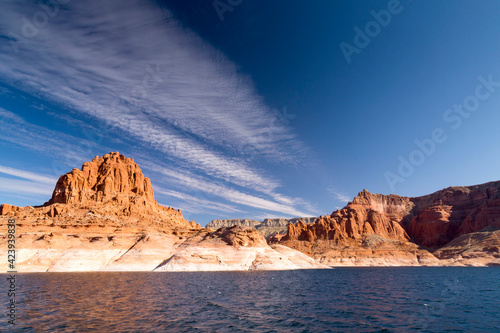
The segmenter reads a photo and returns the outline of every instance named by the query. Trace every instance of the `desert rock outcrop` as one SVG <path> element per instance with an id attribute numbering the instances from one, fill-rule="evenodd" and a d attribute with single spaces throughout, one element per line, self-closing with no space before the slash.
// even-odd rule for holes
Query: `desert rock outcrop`
<path id="1" fill-rule="evenodd" d="M 85 162 L 82 166 L 81 170 L 75 168 L 70 172 L 60 177 L 54 190 L 52 197 L 47 204 L 61 203 L 66 204 L 74 204 L 83 205 L 95 202 L 108 202 L 122 204 L 130 204 L 147 206 L 156 204 L 150 179 L 144 176 L 140 168 L 133 160 L 115 152 L 100 157 L 96 156 L 91 162 Z"/>
<path id="2" fill-rule="evenodd" d="M 317 263 L 311 258 L 297 251 L 278 245 L 272 247 L 268 246 L 262 234 L 253 228 L 242 226 L 234 226 L 232 227 L 222 228 L 212 233 L 201 233 L 181 244 L 175 254 L 156 268 L 156 270 L 183 271 L 216 270 L 273 270 L 292 269 L 323 268 L 328 267 Z"/>
<path id="3" fill-rule="evenodd" d="M 0 227 L 7 231 L 8 219 L 15 219 L 16 228 L 17 270 L 22 272 L 33 271 L 91 271 L 104 270 L 108 271 L 195 270 L 226 270 L 318 268 L 322 266 L 296 250 L 279 251 L 268 246 L 262 234 L 250 228 L 213 230 L 204 228 L 194 222 L 185 220 L 180 210 L 160 205 L 155 200 L 151 183 L 134 161 L 118 153 L 110 153 L 83 164 L 82 169 L 75 169 L 59 178 L 51 199 L 40 207 L 18 207 L 6 204 L 0 205 Z M 6 232 L 0 236 L 0 255 L 6 257 L 7 237 Z M 0 266 L 3 270 L 8 271 L 5 260 Z"/>
<path id="4" fill-rule="evenodd" d="M 471 233 L 478 233 L 486 228 L 500 229 L 500 181 L 466 187 L 450 187 L 426 196 L 412 198 L 393 195 L 372 194 L 366 190 L 360 193 L 347 206 L 328 215 L 319 217 L 313 224 L 300 222 L 295 225 L 289 223 L 286 236 L 271 238 L 270 242 L 279 243 L 300 250 L 323 262 L 352 262 L 357 264 L 369 262 L 374 258 L 385 258 L 387 264 L 401 262 L 398 258 L 406 257 L 405 262 L 416 264 L 451 264 L 437 261 L 444 258 L 444 253 L 451 253 L 448 247 L 459 253 L 459 247 L 465 243 L 456 239 L 469 239 Z M 483 234 L 477 234 L 474 239 L 478 244 L 474 248 L 474 254 L 461 264 L 472 264 L 472 257 L 480 258 L 480 249 L 500 247 L 500 241 L 493 236 L 486 239 Z M 483 263 L 491 264 L 500 263 L 500 258 L 496 257 L 488 254 Z M 456 254 L 457 261 L 464 260 L 465 256 Z M 481 245 L 481 239 L 488 243 Z M 379 240 L 373 243 L 374 236 Z"/>

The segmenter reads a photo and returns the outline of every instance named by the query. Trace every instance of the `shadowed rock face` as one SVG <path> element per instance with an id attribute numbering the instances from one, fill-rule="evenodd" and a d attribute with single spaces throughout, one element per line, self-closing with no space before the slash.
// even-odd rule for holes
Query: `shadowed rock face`
<path id="1" fill-rule="evenodd" d="M 491 265 L 500 266 L 500 230 L 493 227 L 489 227 L 477 232 L 469 233 L 458 237 L 446 245 L 434 252 L 434 255 L 443 261 L 447 261 L 452 264 L 459 263 L 475 266 L 487 266 Z"/>
<path id="2" fill-rule="evenodd" d="M 491 182 L 485 184 L 466 187 L 451 187 L 423 197 L 411 198 L 417 208 L 408 227 L 408 233 L 419 243 L 425 246 L 434 247 L 440 246 L 445 244 L 457 237 L 469 233 L 479 231 L 489 226 L 500 228 L 500 182 Z"/>

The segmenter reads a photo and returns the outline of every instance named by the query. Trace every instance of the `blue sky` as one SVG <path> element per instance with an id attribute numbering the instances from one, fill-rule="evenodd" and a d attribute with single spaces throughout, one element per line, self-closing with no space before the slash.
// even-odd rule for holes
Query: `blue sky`
<path id="1" fill-rule="evenodd" d="M 249 1 L 245 0 L 195 1 L 88 1 L 54 0 L 50 1 L 1 1 L 0 19 L 0 201 L 16 205 L 36 205 L 48 201 L 58 176 L 99 155 L 116 150 L 137 161 L 154 186 L 157 202 L 182 209 L 185 216 L 204 225 L 213 218 L 250 218 L 310 216 L 329 214 L 365 188 L 375 193 L 421 196 L 451 185 L 472 185 L 499 179 L 500 67 L 500 26 L 497 15 L 500 5 L 498 1 Z"/>

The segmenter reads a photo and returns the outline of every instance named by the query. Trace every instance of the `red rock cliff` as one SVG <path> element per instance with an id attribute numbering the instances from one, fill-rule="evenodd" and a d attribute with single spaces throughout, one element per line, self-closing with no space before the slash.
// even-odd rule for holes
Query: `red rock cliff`
<path id="1" fill-rule="evenodd" d="M 443 245 L 457 237 L 465 234 L 479 231 L 489 226 L 500 228 L 500 182 L 497 181 L 475 186 L 461 187 L 450 187 L 426 196 L 411 199 L 415 204 L 417 209 L 408 227 L 408 233 L 420 244 L 433 247 Z"/>
<path id="2" fill-rule="evenodd" d="M 407 198 L 394 195 L 386 196 L 378 194 L 372 194 L 365 189 L 350 203 L 342 209 L 334 212 L 330 215 L 322 216 L 313 223 L 307 224 L 300 222 L 296 225 L 289 224 L 287 234 L 283 240 L 306 240 L 310 242 L 317 240 L 333 240 L 337 242 L 341 242 L 350 239 L 358 239 L 365 234 L 376 234 L 389 239 L 407 241 L 409 237 L 405 230 L 401 225 L 405 217 L 413 207 L 412 202 Z"/>
<path id="3" fill-rule="evenodd" d="M 120 204 L 132 203 L 143 205 L 155 205 L 153 190 L 149 178 L 145 177 L 139 167 L 133 159 L 127 158 L 117 152 L 113 152 L 100 157 L 96 156 L 91 162 L 85 162 L 82 166 L 81 170 L 75 168 L 70 172 L 60 177 L 53 192 L 53 195 L 48 204 L 60 203 L 67 204 L 83 204 L 87 202 L 114 202 Z"/>
<path id="4" fill-rule="evenodd" d="M 12 215 L 28 219 L 37 218 L 49 218 L 46 224 L 52 223 L 54 218 L 59 223 L 89 224 L 151 226 L 161 226 L 165 229 L 171 229 L 181 227 L 196 229 L 201 229 L 194 221 L 189 222 L 183 218 L 181 211 L 160 205 L 155 200 L 152 186 L 149 178 L 145 177 L 139 167 L 133 159 L 127 158 L 117 152 L 113 152 L 100 157 L 96 156 L 91 162 L 85 162 L 80 170 L 76 168 L 59 178 L 50 200 L 43 205 L 35 208 L 31 207 L 17 207 L 6 204 L 0 205 L 0 215 Z"/>
<path id="5" fill-rule="evenodd" d="M 316 240 L 331 240 L 339 242 L 351 239 L 360 239 L 361 235 L 374 234 L 393 240 L 406 240 L 413 239 L 416 243 L 430 247 L 437 247 L 445 244 L 457 237 L 469 233 L 479 231 L 489 226 L 500 228 L 500 182 L 492 182 L 487 184 L 465 187 L 450 187 L 426 196 L 412 198 L 392 195 L 373 194 L 365 190 L 344 208 L 336 211 L 329 215 L 318 218 L 314 223 L 308 224 L 300 223 L 294 226 L 289 224 L 287 234 L 282 240 L 302 240 L 312 242 Z"/>

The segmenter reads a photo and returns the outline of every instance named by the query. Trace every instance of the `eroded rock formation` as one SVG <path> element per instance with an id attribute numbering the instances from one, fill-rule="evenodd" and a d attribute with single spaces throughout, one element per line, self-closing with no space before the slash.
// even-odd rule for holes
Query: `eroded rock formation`
<path id="1" fill-rule="evenodd" d="M 317 263 L 310 257 L 298 251 L 279 245 L 268 246 L 262 234 L 253 228 L 245 226 L 223 227 L 215 232 L 207 234 L 202 233 L 189 239 L 180 246 L 174 255 L 158 266 L 156 270 L 185 271 L 212 270 L 275 270 L 288 269 L 325 268 L 328 267 Z"/>
<path id="2" fill-rule="evenodd" d="M 471 266 L 500 266 L 500 230 L 493 227 L 487 227 L 481 231 L 470 233 L 457 237 L 449 243 L 435 251 L 434 255 L 444 262 L 446 262 L 451 265 L 456 264 L 465 264 Z"/>
<path id="3" fill-rule="evenodd" d="M 423 197 L 412 198 L 417 208 L 408 227 L 408 232 L 416 241 L 425 246 L 436 247 L 444 245 L 457 237 L 468 233 L 477 232 L 489 226 L 500 228 L 500 182 L 492 182 L 484 184 L 466 187 L 451 187 Z"/>
<path id="4" fill-rule="evenodd" d="M 321 267 L 310 258 L 294 250 L 284 255 L 268 246 L 262 234 L 250 228 L 213 230 L 204 228 L 194 222 L 185 220 L 180 210 L 160 205 L 156 202 L 150 180 L 144 176 L 138 165 L 132 160 L 118 153 L 110 153 L 83 164 L 81 169 L 75 169 L 59 178 L 51 199 L 40 207 L 18 207 L 6 204 L 0 205 L 0 227 L 7 231 L 7 221 L 12 218 L 16 220 L 17 271 L 77 271 L 116 270 L 139 271 L 160 269 L 165 270 L 225 270 L 317 268 Z M 7 233 L 0 235 L 0 255 L 6 258 L 7 242 Z M 5 260 L 0 265 L 6 272 L 8 266 Z M 215 253 L 218 260 L 212 261 Z"/>
<path id="5" fill-rule="evenodd" d="M 289 224 L 286 236 L 271 238 L 270 241 L 292 247 L 323 261 L 339 262 L 348 257 L 354 257 L 353 262 L 367 262 L 367 258 L 384 257 L 379 255 L 383 249 L 385 257 L 406 255 L 413 252 L 413 264 L 420 264 L 424 258 L 427 264 L 433 264 L 435 257 L 430 253 L 461 236 L 478 232 L 486 228 L 500 229 L 500 181 L 466 187 L 451 187 L 426 196 L 412 198 L 393 195 L 372 194 L 366 190 L 360 193 L 347 206 L 328 215 L 319 217 L 314 223 L 305 223 Z M 377 236 L 379 241 L 372 243 L 373 236 Z M 438 257 L 442 257 L 441 252 L 435 252 Z M 475 251 L 475 257 L 480 252 Z"/>
<path id="6" fill-rule="evenodd" d="M 307 224 L 300 220 L 296 225 L 289 223 L 287 234 L 282 240 L 305 240 L 311 242 L 318 240 L 332 240 L 341 242 L 350 239 L 357 239 L 364 234 L 375 234 L 390 239 L 404 241 L 409 240 L 409 237 L 402 225 L 405 216 L 413 207 L 411 203 L 407 198 L 391 195 L 392 196 L 373 195 L 365 190 L 358 195 L 353 202 L 342 209 L 334 212 L 331 215 L 321 216 L 313 223 Z"/>

